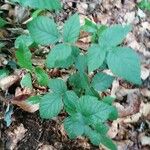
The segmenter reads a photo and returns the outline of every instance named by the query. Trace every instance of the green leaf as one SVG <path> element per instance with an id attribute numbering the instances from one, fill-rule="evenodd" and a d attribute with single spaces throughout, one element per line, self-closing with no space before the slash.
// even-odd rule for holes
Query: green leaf
<path id="1" fill-rule="evenodd" d="M 148 0 L 142 0 L 142 1 L 138 3 L 138 5 L 141 9 L 150 11 L 150 1 Z"/>
<path id="2" fill-rule="evenodd" d="M 75 14 L 69 18 L 65 23 L 64 26 L 63 37 L 65 42 L 71 43 L 75 43 L 77 40 L 79 36 L 80 30 L 80 24 L 79 15 L 77 14 Z"/>
<path id="3" fill-rule="evenodd" d="M 87 96 L 82 96 L 79 100 L 79 102 L 77 106 L 77 111 L 79 112 L 86 117 L 90 125 L 99 123 L 104 122 L 108 119 L 111 118 L 111 121 L 113 118 L 116 119 L 116 111 L 114 115 L 113 113 L 114 113 L 114 107 L 109 105 L 108 104 L 98 100 L 99 99 L 93 96 L 85 95 Z M 110 116 L 112 116 L 113 114 L 113 117 Z"/>
<path id="4" fill-rule="evenodd" d="M 49 79 L 48 75 L 46 73 L 42 68 L 38 67 L 36 67 L 35 70 L 35 74 L 37 78 L 38 83 L 42 86 L 47 86 Z"/>
<path id="5" fill-rule="evenodd" d="M 50 52 L 47 57 L 46 61 L 46 65 L 48 68 L 52 68 L 57 66 L 58 67 L 62 67 L 63 65 L 61 62 L 65 61 L 71 56 L 72 52 L 71 46 L 70 46 L 66 44 L 59 44 L 55 46 Z"/>
<path id="6" fill-rule="evenodd" d="M 99 146 L 100 144 L 100 143 L 107 147 L 108 148 L 112 150 L 117 150 L 116 146 L 110 138 L 106 137 L 106 136 L 101 134 L 95 130 L 91 129 L 90 127 L 86 126 L 85 130 L 85 134 L 89 139 L 90 137 L 90 141 L 95 145 Z"/>
<path id="7" fill-rule="evenodd" d="M 39 107 L 40 105 L 39 111 L 40 109 L 40 114 L 41 118 L 48 119 L 50 119 L 57 116 L 59 114 L 63 107 L 63 104 L 61 96 L 55 93 L 49 93 L 45 95 L 44 95 L 41 100 L 40 103 Z"/>
<path id="8" fill-rule="evenodd" d="M 61 6 L 60 0 L 12 0 L 10 1 L 17 2 L 22 5 L 26 7 L 28 6 L 35 9 L 43 9 L 54 10 L 58 10 L 62 7 Z"/>
<path id="9" fill-rule="evenodd" d="M 93 96 L 99 97 L 99 95 L 90 85 L 89 79 L 87 75 L 84 73 L 75 73 L 77 74 L 72 74 L 74 75 L 70 76 L 69 80 L 69 84 L 72 86 L 73 86 L 74 91 L 80 96 L 80 95 L 85 94 Z"/>
<path id="10" fill-rule="evenodd" d="M 117 150 L 117 147 L 116 146 L 110 138 L 106 136 L 102 135 L 101 136 L 101 143 L 105 146 L 111 150 Z"/>
<path id="11" fill-rule="evenodd" d="M 71 91 L 68 91 L 64 94 L 63 99 L 65 107 L 65 108 L 69 114 L 75 113 L 76 111 L 76 105 L 78 101 L 78 97 L 75 92 Z"/>
<path id="12" fill-rule="evenodd" d="M 112 104 L 115 99 L 114 97 L 107 96 L 103 98 L 102 101 L 110 105 L 112 105 Z"/>
<path id="13" fill-rule="evenodd" d="M 101 46 L 102 47 L 107 50 L 107 48 L 110 48 L 118 45 L 122 43 L 122 42 L 126 36 L 131 30 L 132 29 L 131 26 L 127 25 L 125 26 L 119 25 L 115 25 L 113 26 L 112 26 L 103 31 L 100 37 L 99 38 L 99 43 Z"/>
<path id="14" fill-rule="evenodd" d="M 28 73 L 24 75 L 20 83 L 22 88 L 26 87 L 32 89 L 32 82 L 30 73 Z"/>
<path id="15" fill-rule="evenodd" d="M 67 87 L 64 81 L 60 79 L 50 79 L 48 83 L 48 87 L 54 92 L 58 94 L 63 94 L 67 91 Z"/>
<path id="16" fill-rule="evenodd" d="M 100 134 L 96 131 L 92 129 L 88 126 L 86 126 L 85 130 L 85 134 L 90 140 L 92 144 L 99 146 L 101 141 L 101 139 Z"/>
<path id="17" fill-rule="evenodd" d="M 79 73 L 83 73 L 87 68 L 87 56 L 85 55 L 79 55 L 76 60 L 75 65 L 79 72 Z"/>
<path id="18" fill-rule="evenodd" d="M 7 21 L 6 21 L 2 18 L 0 16 L 0 28 L 4 27 L 7 23 Z"/>
<path id="19" fill-rule="evenodd" d="M 76 46 L 71 46 L 71 52 L 70 56 L 66 59 L 62 60 L 57 60 L 56 64 L 55 62 L 55 67 L 58 68 L 59 68 L 59 67 L 68 69 L 68 66 L 69 68 L 72 64 L 73 66 L 73 62 L 74 63 L 76 59 L 79 54 L 79 48 L 75 47 Z"/>
<path id="20" fill-rule="evenodd" d="M 119 48 L 114 48 L 113 51 L 109 52 L 107 59 L 107 63 L 110 70 L 111 69 L 113 73 L 127 80 L 128 81 L 132 82 L 136 84 L 141 84 L 140 73 L 140 62 L 137 54 L 130 48 L 122 47 L 117 47 Z"/>
<path id="21" fill-rule="evenodd" d="M 91 46 L 88 50 L 88 57 L 87 55 L 88 59 L 87 57 L 88 61 L 88 71 L 90 72 L 95 71 L 93 70 L 100 68 L 98 67 L 102 66 L 103 63 L 105 59 L 106 53 L 107 52 L 103 50 L 99 45 L 95 44 Z"/>
<path id="22" fill-rule="evenodd" d="M 20 43 L 24 42 L 27 47 L 31 46 L 34 42 L 30 35 L 21 35 L 18 37 L 17 38 L 15 41 L 15 48 L 19 48 Z"/>
<path id="23" fill-rule="evenodd" d="M 0 69 L 0 79 L 4 78 L 5 77 L 9 74 L 9 71 L 6 69 Z"/>
<path id="24" fill-rule="evenodd" d="M 97 23 L 95 23 L 88 19 L 85 19 L 85 22 L 81 29 L 87 32 L 93 33 L 97 32 L 98 28 L 96 24 Z"/>
<path id="25" fill-rule="evenodd" d="M 54 20 L 51 19 L 45 16 L 40 16 L 34 19 L 30 22 L 29 22 L 28 26 L 28 30 L 30 31 L 31 36 L 34 40 L 36 43 L 44 45 L 52 44 L 56 43 L 59 39 L 59 33 L 57 29 L 57 27 L 54 21 Z"/>
<path id="26" fill-rule="evenodd" d="M 104 91 L 110 87 L 114 79 L 115 78 L 111 76 L 104 73 L 98 73 L 93 77 L 91 85 L 93 86 L 95 90 L 100 91 Z"/>
<path id="27" fill-rule="evenodd" d="M 67 133 L 71 139 L 75 138 L 82 135 L 84 132 L 84 125 L 85 127 L 84 122 L 82 116 L 80 113 L 77 113 L 73 115 L 72 116 L 65 119 L 64 122 L 64 127 Z"/>
<path id="28" fill-rule="evenodd" d="M 41 96 L 39 95 L 35 95 L 37 96 L 32 96 L 27 99 L 26 102 L 29 104 L 33 104 L 31 105 L 38 104 L 39 104 L 41 100 Z"/>
<path id="29" fill-rule="evenodd" d="M 26 45 L 24 45 L 26 44 L 21 42 L 17 51 L 16 52 L 16 57 L 19 65 L 23 68 L 25 68 L 32 71 L 32 63 L 31 59 L 32 55 L 30 51 Z"/>

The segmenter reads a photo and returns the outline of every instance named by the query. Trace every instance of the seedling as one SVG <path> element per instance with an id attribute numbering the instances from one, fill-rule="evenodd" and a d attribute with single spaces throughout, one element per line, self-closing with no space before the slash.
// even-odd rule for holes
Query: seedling
<path id="1" fill-rule="evenodd" d="M 116 77 L 120 77 L 130 82 L 140 85 L 141 84 L 140 73 L 140 62 L 138 56 L 135 51 L 128 47 L 122 47 L 121 45 L 127 34 L 131 31 L 132 27 L 129 25 L 121 26 L 123 25 L 113 25 L 109 27 L 94 24 L 89 20 L 85 20 L 85 25 L 81 28 L 78 14 L 73 14 L 64 24 L 63 31 L 59 31 L 57 25 L 53 19 L 45 16 L 38 16 L 28 23 L 27 27 L 29 31 L 29 35 L 22 35 L 16 39 L 15 46 L 17 48 L 16 55 L 17 60 L 20 67 L 27 69 L 29 73 L 21 80 L 21 85 L 32 89 L 32 82 L 30 73 L 35 74 L 37 80 L 40 85 L 48 87 L 49 91 L 44 95 L 36 96 L 32 97 L 27 100 L 30 104 L 34 104 L 39 103 L 39 110 L 41 118 L 46 119 L 51 119 L 59 115 L 59 114 L 63 109 L 69 114 L 64 120 L 64 127 L 68 135 L 71 139 L 81 136 L 85 136 L 89 138 L 91 142 L 95 145 L 103 144 L 110 149 L 115 150 L 116 146 L 111 139 L 106 135 L 109 128 L 107 122 L 118 118 L 117 109 L 112 104 L 115 99 L 109 96 L 102 98 L 101 93 L 109 88 Z M 45 61 L 45 67 L 48 69 L 58 68 L 59 69 L 67 69 L 74 68 L 74 73 L 69 76 L 66 82 L 59 78 L 50 79 L 43 69 L 32 65 L 32 55 L 30 51 L 30 46 L 34 43 L 45 46 L 51 45 L 52 47 Z M 86 52 L 81 51 L 76 45 L 81 30 L 89 32 L 93 38 L 90 46 Z M 54 11 L 60 5 L 56 0 L 57 5 L 53 5 L 55 0 L 47 0 L 51 6 L 45 6 L 46 1 L 39 1 L 34 6 L 34 0 L 26 1 L 14 0 L 25 6 L 29 6 L 33 8 L 44 9 L 52 9 L 52 4 Z M 109 75 L 103 72 L 104 69 L 110 69 L 114 75 Z M 88 75 L 94 72 L 94 75 L 91 79 Z"/>

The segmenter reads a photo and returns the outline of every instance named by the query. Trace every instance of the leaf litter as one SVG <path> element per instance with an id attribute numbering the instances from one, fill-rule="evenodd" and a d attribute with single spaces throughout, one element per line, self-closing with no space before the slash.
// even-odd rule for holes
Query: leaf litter
<path id="1" fill-rule="evenodd" d="M 77 1 L 70 1 L 62 0 L 65 10 L 63 10 L 61 14 L 57 15 L 53 14 L 55 18 L 61 25 L 65 18 L 73 12 L 77 11 L 81 13 L 80 22 L 83 23 L 85 18 L 88 18 L 97 23 L 108 25 L 120 23 L 123 24 L 128 23 L 132 23 L 133 30 L 127 37 L 124 44 L 136 50 L 140 55 L 142 62 L 141 68 L 142 68 L 141 76 L 143 83 L 141 87 L 135 87 L 123 82 L 119 79 L 114 81 L 111 89 L 107 91 L 111 96 L 116 97 L 116 101 L 114 104 L 119 109 L 119 118 L 111 123 L 109 133 L 110 137 L 116 141 L 120 150 L 124 149 L 146 149 L 150 144 L 150 135 L 149 131 L 150 127 L 150 64 L 150 44 L 149 40 L 150 36 L 150 16 L 149 12 L 140 9 L 136 7 L 136 2 L 133 0 L 127 0 L 123 1 L 117 0 L 84 0 L 83 2 Z M 51 149 L 62 149 L 66 148 L 71 149 L 98 149 L 91 146 L 86 139 L 78 139 L 72 142 L 67 138 L 61 126 L 58 122 L 58 120 L 62 120 L 65 114 L 62 112 L 61 116 L 51 121 L 44 121 L 43 123 L 39 120 L 37 113 L 31 114 L 38 110 L 38 104 L 31 106 L 25 101 L 28 97 L 37 93 L 41 93 L 47 89 L 37 87 L 33 90 L 25 88 L 20 88 L 19 82 L 22 78 L 22 74 L 13 74 L 12 69 L 10 74 L 0 80 L 0 85 L 3 94 L 1 94 L 4 99 L 9 99 L 8 97 L 12 97 L 10 102 L 18 106 L 12 117 L 15 121 L 10 127 L 10 129 L 4 127 L 5 123 L 3 121 L 2 126 L 3 131 L 0 136 L 6 143 L 7 149 L 24 149 L 25 145 L 30 149 L 40 149 L 44 150 Z M 1 49 L 1 52 L 6 55 L 0 61 L 1 67 L 6 67 L 10 59 L 14 59 L 14 49 L 12 44 L 13 38 L 18 36 L 20 34 L 25 32 L 22 25 L 21 29 L 15 27 L 16 23 L 22 24 L 29 20 L 30 10 L 16 5 L 12 5 L 6 1 L 0 5 L 1 9 L 7 11 L 5 18 L 12 25 L 7 29 L 0 29 L 0 39 L 5 42 L 6 45 Z M 88 34 L 80 33 L 80 38 L 76 44 L 85 51 L 91 42 L 91 38 Z M 52 70 L 48 73 L 52 76 L 60 76 L 65 79 L 63 73 L 56 70 Z M 5 106 L 4 101 L 0 102 L 0 107 Z M 36 64 L 40 63 L 35 57 L 34 63 Z M 30 134 L 31 134 L 33 145 L 30 142 Z M 43 57 L 41 59 L 41 66 L 43 66 Z M 32 131 L 35 124 L 35 130 Z M 49 12 L 47 15 L 52 16 Z M 40 46 L 38 51 L 41 51 Z M 7 101 L 9 104 L 9 100 L 5 100 Z"/>

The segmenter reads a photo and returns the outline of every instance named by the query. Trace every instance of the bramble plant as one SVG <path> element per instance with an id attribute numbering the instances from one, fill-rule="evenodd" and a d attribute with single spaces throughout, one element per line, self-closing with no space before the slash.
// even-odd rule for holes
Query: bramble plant
<path id="1" fill-rule="evenodd" d="M 91 142 L 95 145 L 103 144 L 110 149 L 115 150 L 116 146 L 111 139 L 106 135 L 109 128 L 107 122 L 117 119 L 118 115 L 117 110 L 112 104 L 115 98 L 109 96 L 105 97 L 101 97 L 101 93 L 109 88 L 116 77 L 120 77 L 128 81 L 139 85 L 141 84 L 140 73 L 140 62 L 137 54 L 130 48 L 120 46 L 126 36 L 132 29 L 130 25 L 114 25 L 109 27 L 95 24 L 89 20 L 85 20 L 85 25 L 81 27 L 78 14 L 73 14 L 64 24 L 63 31 L 59 31 L 56 24 L 53 19 L 45 16 L 38 16 L 28 23 L 27 27 L 29 31 L 29 35 L 22 35 L 17 38 L 15 42 L 17 60 L 20 67 L 27 69 L 28 73 L 22 78 L 21 85 L 25 87 L 32 88 L 32 82 L 30 73 L 34 73 L 39 84 L 43 86 L 47 86 L 49 88 L 49 92 L 44 95 L 38 95 L 31 97 L 26 101 L 31 104 L 39 104 L 39 110 L 41 118 L 47 119 L 51 119 L 55 117 L 64 109 L 68 114 L 68 116 L 64 121 L 64 127 L 67 133 L 70 138 L 75 138 L 79 136 L 85 136 L 89 138 Z M 29 48 L 35 45 L 44 45 L 42 46 L 52 45 L 52 48 L 46 58 L 45 64 L 48 69 L 56 68 L 60 69 L 65 68 L 65 69 L 74 68 L 74 73 L 70 75 L 66 82 L 59 78 L 50 79 L 46 73 L 42 68 L 32 66 L 32 55 Z M 92 37 L 92 42 L 87 52 L 81 51 L 75 44 L 79 38 L 80 30 L 83 30 L 90 33 Z M 36 5 L 33 4 L 34 0 L 26 1 L 14 0 L 25 6 L 31 6 L 34 8 L 40 8 Z M 43 9 L 48 9 L 44 2 L 39 0 L 40 7 Z M 110 69 L 114 75 L 108 75 L 102 71 L 106 69 Z M 88 77 L 91 72 L 95 73 L 92 78 Z M 53 0 L 49 0 L 51 3 L 50 11 L 52 7 Z"/>

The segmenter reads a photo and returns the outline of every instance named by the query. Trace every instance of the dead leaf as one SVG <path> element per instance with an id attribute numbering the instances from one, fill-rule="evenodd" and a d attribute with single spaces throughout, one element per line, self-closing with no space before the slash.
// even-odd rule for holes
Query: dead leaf
<path id="1" fill-rule="evenodd" d="M 37 150 L 56 150 L 56 148 L 50 145 L 43 145 Z"/>
<path id="2" fill-rule="evenodd" d="M 150 137 L 147 136 L 143 133 L 139 135 L 139 139 L 141 142 L 142 146 L 144 146 L 149 145 L 150 147 Z"/>
<path id="3" fill-rule="evenodd" d="M 19 81 L 20 77 L 17 75 L 9 75 L 11 76 L 7 76 L 1 79 L 0 80 L 0 87 L 2 90 L 6 90 L 11 86 L 18 81 Z"/>
<path id="4" fill-rule="evenodd" d="M 6 144 L 7 149 L 12 150 L 14 150 L 17 145 L 18 142 L 22 140 L 25 135 L 26 130 L 27 131 L 24 127 L 23 124 L 19 124 L 21 125 L 17 127 L 13 132 L 11 131 L 10 131 L 7 133 L 9 138 Z"/>
<path id="5" fill-rule="evenodd" d="M 109 129 L 108 133 L 109 137 L 113 139 L 114 138 L 115 138 L 119 131 L 118 128 L 118 124 L 119 126 L 120 120 L 118 119 L 114 121 L 112 122 L 114 123 L 112 123 L 110 128 Z"/>
<path id="6" fill-rule="evenodd" d="M 13 100 L 12 103 L 13 104 L 18 106 L 25 111 L 30 112 L 28 113 L 33 113 L 37 111 L 38 109 L 39 111 L 39 104 L 34 104 L 32 105 L 28 103 L 25 101 L 17 101 Z"/>
<path id="7" fill-rule="evenodd" d="M 36 112 L 39 108 L 39 104 L 36 104 L 32 105 L 28 103 L 25 100 L 29 98 L 29 97 L 34 95 L 33 91 L 31 89 L 27 88 L 22 89 L 18 87 L 16 90 L 14 99 L 12 100 L 12 104 L 19 106 L 19 107 L 25 111 L 32 113 Z"/>
<path id="8" fill-rule="evenodd" d="M 132 94 L 128 94 L 127 97 L 127 103 L 129 104 L 124 105 L 124 106 L 119 103 L 117 103 L 113 104 L 117 107 L 119 115 L 120 118 L 132 115 L 137 113 L 138 111 L 139 113 L 140 103 L 139 96 L 138 94 L 140 93 L 130 93 Z"/>

